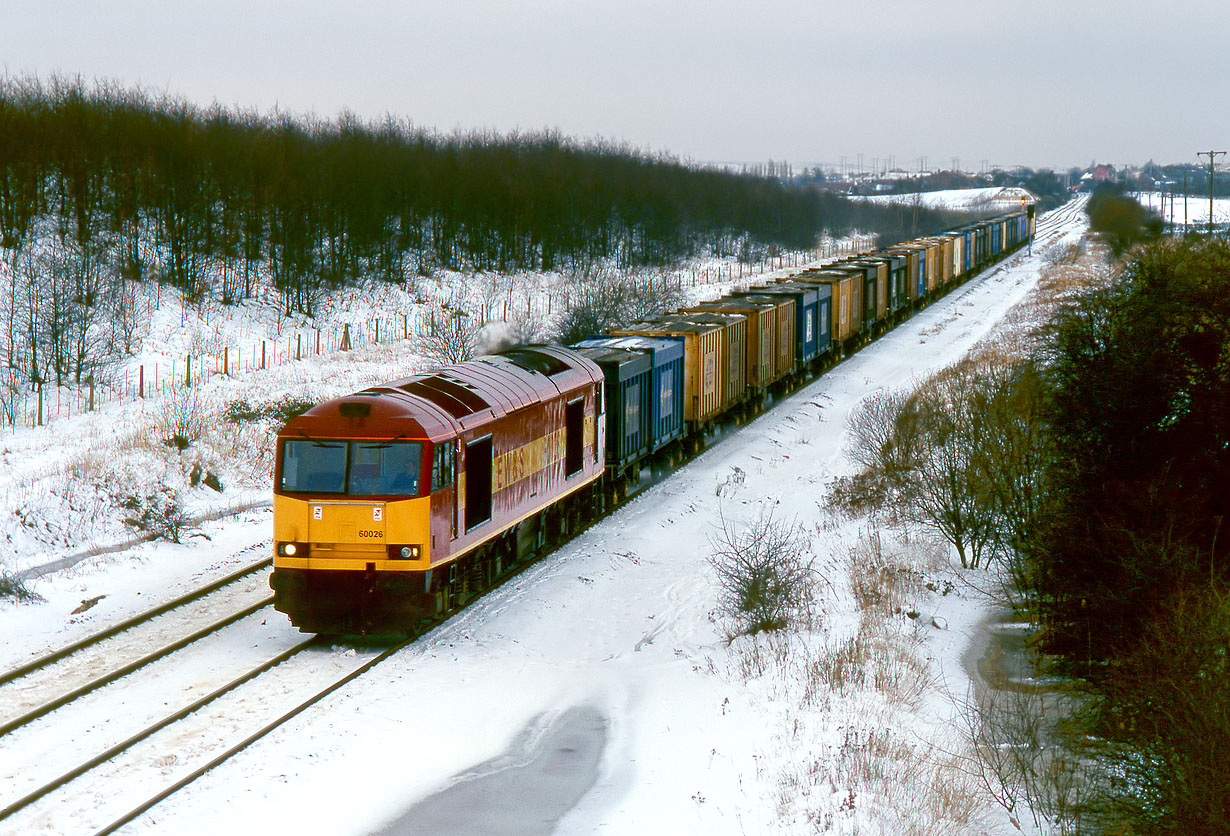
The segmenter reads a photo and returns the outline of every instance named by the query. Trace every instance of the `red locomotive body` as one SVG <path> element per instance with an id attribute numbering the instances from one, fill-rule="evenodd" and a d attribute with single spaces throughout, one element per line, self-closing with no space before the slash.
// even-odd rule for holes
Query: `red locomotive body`
<path id="1" fill-rule="evenodd" d="M 334 633 L 404 632 L 485 588 L 522 556 L 537 549 L 554 528 L 563 529 L 598 492 L 605 447 L 600 367 L 578 354 L 560 347 L 529 347 L 483 358 L 379 386 L 319 405 L 287 423 L 279 433 L 275 493 L 275 554 L 272 581 L 276 606 L 304 631 Z"/>

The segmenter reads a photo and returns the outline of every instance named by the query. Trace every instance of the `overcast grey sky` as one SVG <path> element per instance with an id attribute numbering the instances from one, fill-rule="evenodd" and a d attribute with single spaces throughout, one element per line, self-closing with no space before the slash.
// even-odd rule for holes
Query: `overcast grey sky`
<path id="1" fill-rule="evenodd" d="M 391 113 L 440 130 L 556 128 L 569 137 L 600 137 L 701 162 L 785 160 L 802 163 L 894 157 L 900 167 L 950 167 L 955 157 L 967 171 L 989 164 L 1063 167 L 1098 163 L 1197 162 L 1196 151 L 1230 148 L 1230 3 L 1225 0 L 913 0 L 435 0 L 350 0 L 212 0 L 188 4 L 169 0 L 7 0 L 0 25 L 0 62 L 10 76 L 78 75 L 171 94 L 191 101 L 332 117 L 345 108 L 370 119 Z"/>

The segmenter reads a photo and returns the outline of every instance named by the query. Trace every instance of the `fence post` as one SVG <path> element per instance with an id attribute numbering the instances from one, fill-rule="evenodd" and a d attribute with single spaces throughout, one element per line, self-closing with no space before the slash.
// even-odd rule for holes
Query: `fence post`
<path id="1" fill-rule="evenodd" d="M 138 398 L 144 399 L 144 367 L 142 364 L 139 368 L 139 370 Z"/>
<path id="2" fill-rule="evenodd" d="M 380 341 L 380 321 L 377 317 L 375 320 L 374 343 L 378 344 Z"/>
<path id="3" fill-rule="evenodd" d="M 229 346 L 224 346 L 224 366 L 223 370 L 224 376 L 229 376 Z"/>
<path id="4" fill-rule="evenodd" d="M 191 384 L 191 355 L 189 354 L 186 359 L 186 367 L 185 386 L 190 388 Z"/>
<path id="5" fill-rule="evenodd" d="M 44 409 L 43 404 L 43 386 L 40 381 L 37 385 L 38 404 L 37 402 L 37 426 L 42 426 Z"/>
<path id="6" fill-rule="evenodd" d="M 88 379 L 89 387 L 88 412 L 94 412 L 94 400 L 95 388 L 94 379 L 91 373 Z"/>
<path id="7" fill-rule="evenodd" d="M 296 336 L 296 361 L 301 360 L 301 341 L 302 333 L 297 331 Z"/>
<path id="8" fill-rule="evenodd" d="M 266 368 L 266 343 L 263 339 L 261 342 L 261 358 L 260 369 L 263 370 Z"/>

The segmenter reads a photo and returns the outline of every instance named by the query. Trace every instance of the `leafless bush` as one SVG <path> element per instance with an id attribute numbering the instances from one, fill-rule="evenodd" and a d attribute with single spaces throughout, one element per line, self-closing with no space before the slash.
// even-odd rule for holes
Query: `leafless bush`
<path id="1" fill-rule="evenodd" d="M 426 321 L 421 322 L 417 335 L 416 349 L 427 361 L 436 366 L 446 366 L 470 360 L 476 355 L 480 334 L 483 324 L 479 318 L 459 309 L 443 307 L 439 312 L 433 311 Z"/>
<path id="2" fill-rule="evenodd" d="M 137 530 L 178 543 L 182 532 L 189 525 L 190 521 L 178 492 L 167 486 L 158 486 L 142 493 L 134 493 L 122 499 L 121 505 L 128 513 L 124 520 L 126 524 Z"/>
<path id="3" fill-rule="evenodd" d="M 876 531 L 859 541 L 851 551 L 848 565 L 851 588 L 857 605 L 865 620 L 868 615 L 884 617 L 895 615 L 905 610 L 919 593 L 921 582 L 919 574 L 884 550 L 881 537 Z"/>
<path id="4" fill-rule="evenodd" d="M 160 413 L 156 419 L 156 425 L 163 441 L 170 446 L 183 450 L 200 440 L 207 428 L 209 419 L 203 397 L 195 387 L 174 387 L 163 404 Z"/>
<path id="5" fill-rule="evenodd" d="M 22 603 L 32 603 L 42 600 L 41 596 L 29 589 L 19 576 L 9 574 L 6 570 L 0 569 L 0 600 L 9 599 Z"/>
<path id="6" fill-rule="evenodd" d="M 734 649 L 733 658 L 736 672 L 744 681 L 760 678 L 774 671 L 780 672 L 789 670 L 792 648 L 788 636 L 780 631 L 746 635 Z"/>
<path id="7" fill-rule="evenodd" d="M 856 834 L 860 823 L 875 823 L 876 831 L 914 836 L 985 833 L 985 802 L 975 781 L 962 769 L 962 763 L 915 736 L 896 733 L 889 727 L 876 724 L 872 717 L 846 726 L 833 758 L 814 762 L 806 773 L 787 777 L 783 783 L 793 786 L 796 798 L 820 784 L 825 810 L 810 813 L 818 833 L 835 830 L 841 818 L 851 819 Z M 834 810 L 833 798 L 841 798 Z M 789 800 L 779 806 L 789 809 Z"/>
<path id="8" fill-rule="evenodd" d="M 849 456 L 864 467 L 858 475 L 838 481 L 829 493 L 829 507 L 846 511 L 887 510 L 894 522 L 918 526 L 942 536 L 955 548 L 963 566 L 977 567 L 994 554 L 1011 555 L 1020 552 L 1037 519 L 1041 494 L 1039 482 L 1048 451 L 1042 431 L 1041 406 L 1042 389 L 1035 369 L 1003 353 L 1006 346 L 994 343 L 976 357 L 945 369 L 912 394 L 880 393 L 868 399 L 851 415 Z"/>
<path id="9" fill-rule="evenodd" d="M 721 591 L 718 613 L 732 625 L 731 635 L 750 634 L 781 629 L 807 620 L 811 614 L 811 598 L 818 577 L 803 529 L 796 523 L 785 523 L 775 517 L 772 507 L 762 508 L 757 518 L 747 526 L 737 527 L 720 514 L 720 532 L 710 538 L 712 552 L 709 561 L 715 572 Z"/>
<path id="10" fill-rule="evenodd" d="M 917 706 L 936 680 L 928 662 L 919 651 L 919 642 L 900 628 L 888 628 L 883 621 L 863 621 L 857 634 L 817 653 L 808 661 L 805 703 L 809 705 L 822 705 L 828 693 L 848 694 L 863 689 L 874 689 L 892 704 L 912 709 Z"/>
<path id="11" fill-rule="evenodd" d="M 905 451 L 899 449 L 898 431 L 897 424 L 909 399 L 908 393 L 900 390 L 878 390 L 862 400 L 850 415 L 847 428 L 849 436 L 846 446 L 846 452 L 850 459 L 865 469 L 889 470 L 892 462 L 897 461 Z"/>

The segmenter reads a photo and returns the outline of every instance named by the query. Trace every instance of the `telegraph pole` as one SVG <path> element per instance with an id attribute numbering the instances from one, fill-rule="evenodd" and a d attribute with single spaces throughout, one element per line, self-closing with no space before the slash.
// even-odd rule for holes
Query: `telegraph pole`
<path id="1" fill-rule="evenodd" d="M 1198 156 L 1209 156 L 1209 237 L 1213 238 L 1213 206 L 1214 184 L 1214 169 L 1216 156 L 1221 155 L 1225 155 L 1227 151 L 1217 151 L 1211 150 L 1207 152 L 1198 152 Z"/>

